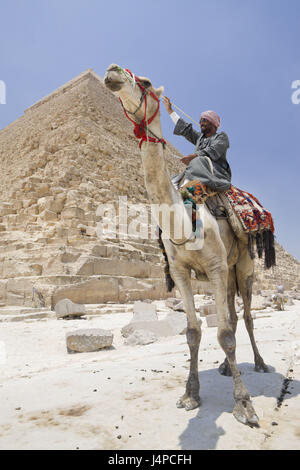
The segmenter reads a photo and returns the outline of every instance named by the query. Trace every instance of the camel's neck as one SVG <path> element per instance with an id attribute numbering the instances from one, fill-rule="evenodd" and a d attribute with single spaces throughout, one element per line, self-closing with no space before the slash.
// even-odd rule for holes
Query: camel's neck
<path id="1" fill-rule="evenodd" d="M 141 149 L 142 162 L 144 171 L 145 183 L 149 199 L 154 204 L 166 204 L 171 205 L 179 201 L 179 196 L 176 192 L 171 182 L 168 172 L 164 155 L 162 143 L 143 142 Z M 162 138 L 162 134 L 159 116 L 158 115 L 149 127 L 156 137 Z M 150 132 L 148 136 L 153 136 Z"/>
<path id="2" fill-rule="evenodd" d="M 175 225 L 181 227 L 185 226 L 185 233 L 191 233 L 191 221 L 185 209 L 181 196 L 175 189 L 171 181 L 167 167 L 162 144 L 160 143 L 143 142 L 141 149 L 141 154 L 144 172 L 146 189 L 151 203 L 159 206 L 164 205 L 167 213 L 169 211 L 174 213 L 174 217 L 171 216 L 171 224 L 170 228 L 171 238 L 175 231 Z M 158 115 L 153 121 L 150 126 L 151 131 L 159 138 L 162 138 L 160 119 Z M 175 238 L 178 239 L 177 235 Z"/>

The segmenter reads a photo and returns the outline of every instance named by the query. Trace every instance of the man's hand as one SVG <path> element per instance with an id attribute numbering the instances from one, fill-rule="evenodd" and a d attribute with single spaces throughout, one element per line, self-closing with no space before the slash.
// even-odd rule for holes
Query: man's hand
<path id="1" fill-rule="evenodd" d="M 171 114 L 173 111 L 170 100 L 168 97 L 164 96 L 163 99 L 165 107 L 168 113 Z"/>
<path id="2" fill-rule="evenodd" d="M 191 161 L 199 155 L 195 154 L 191 154 L 189 155 L 188 155 L 182 158 L 181 161 L 183 163 L 186 165 L 189 165 L 190 161 Z"/>

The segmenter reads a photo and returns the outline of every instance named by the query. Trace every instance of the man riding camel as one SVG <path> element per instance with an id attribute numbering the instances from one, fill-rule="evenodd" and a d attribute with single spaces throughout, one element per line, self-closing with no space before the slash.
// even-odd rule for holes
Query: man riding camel
<path id="1" fill-rule="evenodd" d="M 172 108 L 171 103 L 169 98 L 165 97 L 163 99 L 167 111 L 175 124 L 174 134 L 183 136 L 190 142 L 195 145 L 195 153 L 185 156 L 180 161 L 188 166 L 185 171 L 172 178 L 173 183 L 177 189 L 191 180 L 198 180 L 214 191 L 225 191 L 229 189 L 231 185 L 231 170 L 226 158 L 226 153 L 229 146 L 229 140 L 227 134 L 223 132 L 217 133 L 220 123 L 220 117 L 213 111 L 206 111 L 201 114 L 200 119 L 201 132 L 195 131 L 191 124 L 186 123 Z"/>

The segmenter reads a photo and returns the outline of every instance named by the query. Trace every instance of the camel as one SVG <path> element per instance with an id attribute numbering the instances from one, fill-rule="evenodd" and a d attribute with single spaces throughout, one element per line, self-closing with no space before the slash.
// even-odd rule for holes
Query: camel
<path id="1" fill-rule="evenodd" d="M 237 318 L 234 299 L 238 285 L 244 304 L 244 319 L 253 350 L 256 371 L 269 372 L 258 350 L 253 333 L 253 322 L 250 311 L 254 270 L 254 263 L 249 254 L 246 241 L 237 239 L 226 219 L 216 219 L 204 205 L 201 214 L 204 230 L 204 241 L 200 249 L 186 249 L 187 243 L 192 239 L 186 234 L 179 236 L 175 234 L 175 228 L 184 225 L 191 226 L 191 221 L 178 191 L 174 188 L 169 175 L 164 154 L 164 142 L 160 123 L 159 102 L 164 90 L 163 86 L 156 90 L 149 79 L 144 77 L 136 77 L 129 71 L 115 64 L 108 66 L 104 79 L 105 86 L 119 97 L 128 118 L 134 123 L 140 123 L 139 127 L 135 124 L 135 135 L 141 139 L 140 145 L 145 184 L 149 199 L 152 204 L 163 204 L 172 207 L 177 206 L 170 228 L 170 234 L 163 241 L 169 264 L 170 273 L 182 297 L 187 320 L 187 342 L 190 352 L 190 368 L 185 393 L 178 399 L 177 407 L 191 410 L 200 406 L 200 385 L 198 375 L 198 355 L 201 336 L 201 328 L 197 319 L 191 282 L 191 272 L 194 271 L 197 277 L 209 280 L 214 290 L 218 324 L 217 336 L 218 341 L 226 356 L 219 368 L 220 374 L 231 375 L 233 379 L 235 405 L 232 413 L 238 421 L 249 426 L 259 426 L 259 419 L 251 402 L 250 396 L 242 380 L 237 365 L 235 352 L 236 348 L 235 336 L 237 325 Z"/>

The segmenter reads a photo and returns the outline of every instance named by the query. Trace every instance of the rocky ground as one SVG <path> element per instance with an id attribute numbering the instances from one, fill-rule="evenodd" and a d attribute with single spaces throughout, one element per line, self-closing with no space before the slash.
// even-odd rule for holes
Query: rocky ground
<path id="1" fill-rule="evenodd" d="M 153 342 L 145 345 L 127 344 L 120 330 L 132 320 L 133 304 L 88 306 L 85 316 L 75 320 L 57 319 L 55 312 L 12 311 L 0 312 L 1 327 L 0 338 L 0 449 L 216 449 L 261 449 L 300 449 L 300 404 L 299 400 L 300 342 L 299 323 L 300 301 L 294 300 L 294 304 L 285 306 L 285 311 L 275 311 L 269 306 L 254 311 L 255 334 L 260 352 L 271 371 L 266 374 L 254 372 L 251 346 L 243 321 L 239 319 L 237 335 L 237 361 L 260 421 L 260 428 L 251 428 L 238 423 L 231 413 L 234 405 L 232 378 L 219 375 L 218 367 L 225 357 L 217 342 L 217 327 L 208 327 L 207 318 L 202 316 L 202 337 L 199 359 L 199 371 L 202 404 L 200 408 L 189 412 L 174 406 L 184 389 L 190 363 L 185 334 L 153 337 Z M 96 352 L 68 354 L 66 346 L 66 334 L 72 330 L 96 328 L 113 331 L 113 346 Z M 157 321 L 163 321 L 171 313 L 164 301 L 151 302 L 157 309 Z"/>

